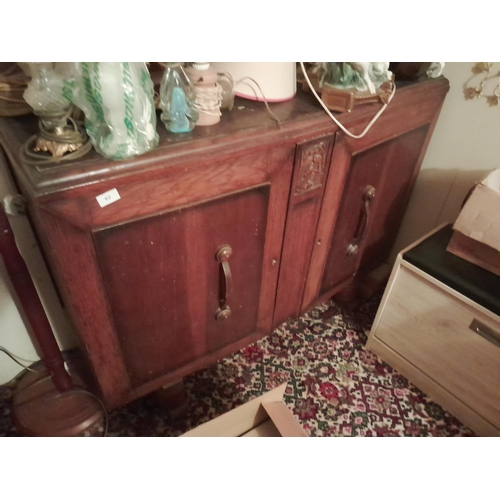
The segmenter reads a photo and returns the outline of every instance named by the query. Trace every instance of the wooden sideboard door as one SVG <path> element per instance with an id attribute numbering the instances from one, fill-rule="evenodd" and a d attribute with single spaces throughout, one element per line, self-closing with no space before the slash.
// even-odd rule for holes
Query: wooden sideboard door
<path id="1" fill-rule="evenodd" d="M 259 329 L 259 302 L 262 277 L 270 186 L 263 186 L 207 202 L 94 232 L 97 253 L 120 345 L 133 387 L 137 386 L 245 338 Z M 232 251 L 225 267 L 216 259 L 217 251 L 227 245 Z M 225 304 L 229 309 L 227 319 L 217 319 L 220 301 L 226 297 Z"/>
<path id="2" fill-rule="evenodd" d="M 338 136 L 335 144 L 329 178 L 316 238 L 321 243 L 328 242 L 325 247 L 316 246 L 313 253 L 302 308 L 306 309 L 310 304 L 327 298 L 343 288 L 362 270 L 366 271 L 383 262 L 388 256 L 394 242 L 430 137 L 430 125 L 426 124 L 384 140 L 379 137 L 356 140 Z"/>
<path id="3" fill-rule="evenodd" d="M 177 380 L 239 349 L 265 335 L 271 330 L 295 147 L 284 146 L 266 150 L 258 150 L 202 162 L 183 163 L 169 167 L 161 176 L 146 177 L 140 182 L 127 179 L 83 187 L 69 198 L 37 206 L 35 213 L 53 260 L 66 303 L 75 323 L 106 405 L 114 408 Z M 102 209 L 94 197 L 116 186 L 121 196 L 119 201 Z M 232 252 L 225 265 L 215 257 L 222 246 L 229 246 Z M 228 319 L 217 319 L 217 312 L 224 298 L 231 311 Z"/>
<path id="4" fill-rule="evenodd" d="M 349 169 L 338 216 L 330 243 L 330 247 L 321 283 L 319 294 L 323 295 L 350 278 L 367 265 L 375 266 L 384 261 L 391 249 L 402 217 L 408 201 L 414 172 L 429 128 L 425 126 L 356 154 L 351 154 Z"/>

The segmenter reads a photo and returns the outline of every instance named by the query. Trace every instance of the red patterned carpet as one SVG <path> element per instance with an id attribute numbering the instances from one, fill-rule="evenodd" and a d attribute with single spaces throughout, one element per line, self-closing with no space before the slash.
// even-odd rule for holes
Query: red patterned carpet
<path id="1" fill-rule="evenodd" d="M 432 401 L 400 375 L 364 348 L 366 337 L 376 312 L 378 301 L 363 303 L 354 313 L 344 311 L 332 302 L 320 306 L 298 320 L 283 325 L 266 338 L 185 379 L 190 411 L 187 419 L 177 423 L 171 423 L 165 411 L 144 398 L 110 414 L 108 436 L 176 436 L 241 404 L 288 380 L 285 401 L 310 436 L 473 436 L 473 432 Z M 0 436 L 15 436 L 16 432 L 10 420 L 9 391 L 4 389 L 0 391 Z"/>

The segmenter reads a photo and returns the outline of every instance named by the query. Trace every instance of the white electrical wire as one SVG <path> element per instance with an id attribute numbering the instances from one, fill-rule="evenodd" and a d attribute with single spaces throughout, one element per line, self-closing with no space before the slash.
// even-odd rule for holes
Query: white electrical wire
<path id="1" fill-rule="evenodd" d="M 37 361 L 28 360 L 14 354 L 4 347 L 0 345 L 0 352 L 4 353 L 13 360 L 13 361 L 26 370 L 34 372 L 38 372 L 40 370 L 35 370 L 24 364 L 19 361 L 20 360 L 30 363 L 34 364 Z"/>
<path id="2" fill-rule="evenodd" d="M 355 139 L 359 139 L 365 136 L 372 126 L 380 116 L 384 112 L 388 105 L 391 101 L 395 93 L 397 85 L 393 84 L 393 89 L 387 101 L 368 124 L 361 134 L 355 135 L 348 131 L 334 116 L 330 111 L 325 104 L 318 95 L 315 90 L 308 76 L 303 62 L 300 62 L 300 65 L 303 72 L 305 78 L 311 90 L 318 101 L 329 116 L 348 136 Z"/>

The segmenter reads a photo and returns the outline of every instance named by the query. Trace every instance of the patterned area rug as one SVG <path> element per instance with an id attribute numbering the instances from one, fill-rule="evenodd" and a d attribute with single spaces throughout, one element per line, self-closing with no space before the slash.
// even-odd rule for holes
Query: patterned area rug
<path id="1" fill-rule="evenodd" d="M 189 402 L 189 416 L 177 424 L 170 421 L 166 412 L 145 397 L 109 415 L 108 436 L 177 436 L 188 430 L 254 398 L 284 382 L 289 381 L 284 400 L 310 436 L 475 436 L 472 432 L 364 347 L 368 333 L 378 306 L 378 299 L 364 303 L 353 312 L 345 311 L 333 302 L 329 302 L 313 310 L 299 319 L 282 325 L 266 338 L 185 379 Z M 9 391 L 4 389 L 0 391 L 0 436 L 16 436 L 15 430 L 10 420 Z"/>

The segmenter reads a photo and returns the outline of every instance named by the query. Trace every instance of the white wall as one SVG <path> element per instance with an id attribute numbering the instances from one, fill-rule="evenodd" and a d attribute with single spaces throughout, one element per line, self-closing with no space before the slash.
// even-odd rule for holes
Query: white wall
<path id="1" fill-rule="evenodd" d="M 28 221 L 25 217 L 18 217 L 9 216 L 9 220 L 13 229 L 19 249 L 27 264 L 48 315 L 51 324 L 61 349 L 67 349 L 76 346 L 74 333 L 65 313 L 60 304 Z M 0 257 L 0 345 L 17 355 L 29 360 L 35 360 L 39 359 L 32 345 L 28 331 L 29 326 L 19 311 L 17 297 L 11 283 L 3 262 Z M 0 351 L 0 385 L 7 382 L 23 369 Z M 14 194 L 15 190 L 0 156 L 0 201 L 9 194 Z"/>
<path id="2" fill-rule="evenodd" d="M 500 106 L 490 107 L 486 99 L 464 100 L 463 85 L 472 75 L 471 69 L 475 63 L 447 63 L 443 74 L 450 80 L 450 90 L 447 96 L 425 158 L 396 242 L 393 250 L 392 257 L 399 251 L 443 222 L 454 222 L 460 210 L 461 203 L 474 182 L 480 180 L 490 171 L 500 166 Z M 490 95 L 497 82 L 493 78 L 484 89 Z M 495 63 L 493 70 L 500 71 L 500 63 Z M 471 84 L 477 84 L 481 78 L 475 77 Z"/>

